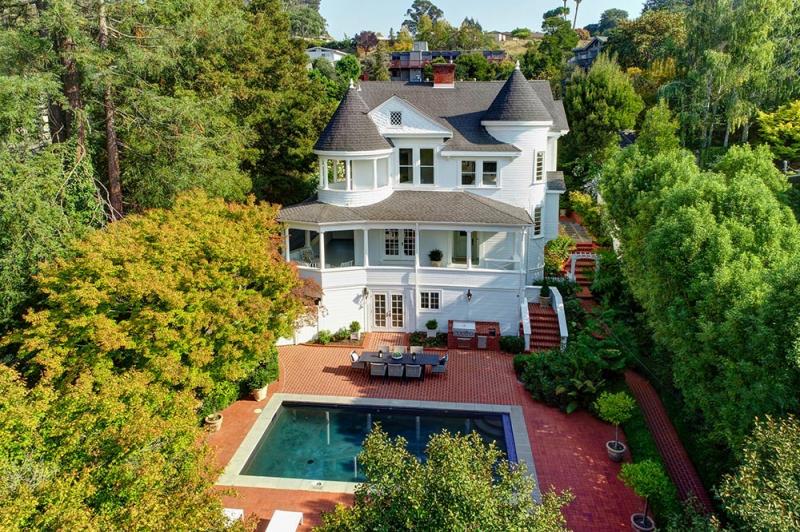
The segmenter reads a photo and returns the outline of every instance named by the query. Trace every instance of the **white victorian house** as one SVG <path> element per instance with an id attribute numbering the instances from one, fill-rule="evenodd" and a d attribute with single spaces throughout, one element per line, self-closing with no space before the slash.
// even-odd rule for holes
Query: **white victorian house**
<path id="1" fill-rule="evenodd" d="M 308 341 L 319 329 L 336 330 L 358 320 L 365 331 L 423 331 L 428 320 L 437 319 L 441 331 L 446 331 L 448 320 L 499 321 L 502 334 L 517 334 L 521 320 L 526 320 L 526 287 L 543 275 L 543 245 L 558 234 L 559 197 L 565 190 L 562 174 L 556 171 L 558 139 L 569 131 L 562 102 L 554 100 L 548 81 L 527 81 L 518 67 L 506 82 L 454 82 L 454 64 L 434 64 L 434 83 L 366 82 L 350 88 L 316 144 L 315 151 L 319 158 L 319 185 L 315 197 L 281 209 L 280 219 L 285 225 L 285 258 L 297 264 L 301 276 L 315 280 L 322 289 L 317 325 L 299 328 L 294 341 Z"/>

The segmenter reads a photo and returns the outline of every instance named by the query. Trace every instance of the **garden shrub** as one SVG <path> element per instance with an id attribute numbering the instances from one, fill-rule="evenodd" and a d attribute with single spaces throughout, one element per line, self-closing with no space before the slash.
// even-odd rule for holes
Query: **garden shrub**
<path id="1" fill-rule="evenodd" d="M 569 237 L 564 235 L 560 235 L 555 239 L 550 241 L 545 245 L 544 254 L 544 275 L 548 277 L 557 276 L 561 275 L 562 266 L 569 257 L 572 249 L 574 245 L 574 241 Z"/>
<path id="2" fill-rule="evenodd" d="M 584 192 L 578 191 L 570 191 L 569 198 L 572 208 L 581 218 L 585 227 L 599 243 L 604 244 L 608 243 L 608 239 L 607 232 L 604 221 L 604 207 L 596 202 L 592 196 Z"/>
<path id="3" fill-rule="evenodd" d="M 533 357 L 538 355 L 530 354 L 518 354 L 514 356 L 513 365 L 515 373 L 520 377 Z"/>
<path id="4" fill-rule="evenodd" d="M 514 354 L 523 353 L 525 345 L 524 342 L 524 338 L 520 336 L 501 336 L 499 343 L 500 348 L 504 353 Z"/>
<path id="5" fill-rule="evenodd" d="M 428 338 L 426 331 L 416 331 L 411 333 L 409 337 L 410 345 L 421 345 L 427 347 L 447 347 L 447 333 L 438 333 L 434 338 Z"/>
<path id="6" fill-rule="evenodd" d="M 316 338 L 317 343 L 324 345 L 328 344 L 333 340 L 333 336 L 330 331 L 326 330 L 320 330 L 317 334 L 317 340 Z"/>
<path id="7" fill-rule="evenodd" d="M 557 407 L 563 411 L 570 413 L 580 408 L 588 408 L 607 387 L 609 380 L 619 378 L 626 362 L 623 354 L 608 341 L 595 338 L 587 331 L 573 338 L 565 351 L 555 350 L 547 351 L 533 356 L 525 362 L 520 378 L 535 399 Z"/>
<path id="8" fill-rule="evenodd" d="M 576 295 L 582 288 L 575 282 L 565 277 L 559 277 L 551 278 L 553 277 L 547 279 L 548 285 L 552 288 L 556 288 L 559 292 L 565 302 L 569 299 L 576 296 Z"/>
<path id="9" fill-rule="evenodd" d="M 361 328 L 361 326 L 360 322 L 356 321 L 352 321 L 349 328 L 349 332 L 352 334 L 356 334 L 360 332 Z"/>
<path id="10" fill-rule="evenodd" d="M 333 336 L 333 341 L 340 342 L 344 341 L 349 339 L 351 333 L 349 328 L 345 327 L 341 327 L 343 328 L 338 329 L 336 333 Z"/>
<path id="11" fill-rule="evenodd" d="M 203 399 L 200 415 L 202 417 L 221 411 L 234 402 L 239 398 L 239 393 L 240 389 L 238 383 L 227 381 L 221 381 L 216 383 L 209 393 Z"/>

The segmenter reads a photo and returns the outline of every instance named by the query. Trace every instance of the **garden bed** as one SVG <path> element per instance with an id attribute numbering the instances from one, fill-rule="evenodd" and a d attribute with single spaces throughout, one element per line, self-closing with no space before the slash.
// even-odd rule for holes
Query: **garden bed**
<path id="1" fill-rule="evenodd" d="M 447 347 L 447 334 L 443 333 L 438 333 L 434 338 L 428 338 L 426 331 L 417 331 L 409 334 L 409 339 L 410 345 L 424 346 L 430 348 L 441 348 L 443 349 Z"/>

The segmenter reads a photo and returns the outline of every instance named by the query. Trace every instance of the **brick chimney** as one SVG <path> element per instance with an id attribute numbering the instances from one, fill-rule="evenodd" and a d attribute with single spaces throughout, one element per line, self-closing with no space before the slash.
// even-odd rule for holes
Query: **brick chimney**
<path id="1" fill-rule="evenodd" d="M 451 63 L 432 63 L 434 82 L 434 88 L 454 88 L 456 65 Z"/>

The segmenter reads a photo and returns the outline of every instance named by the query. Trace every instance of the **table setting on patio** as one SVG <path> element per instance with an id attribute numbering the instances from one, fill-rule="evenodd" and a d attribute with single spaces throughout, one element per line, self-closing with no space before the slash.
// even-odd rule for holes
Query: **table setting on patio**
<path id="1" fill-rule="evenodd" d="M 426 366 L 430 366 L 433 373 L 444 373 L 449 356 L 440 357 L 438 353 L 408 352 L 398 349 L 381 349 L 377 351 L 366 351 L 359 355 L 354 352 L 351 354 L 353 367 L 360 368 L 369 368 L 371 376 L 386 376 L 395 377 L 424 378 Z"/>

